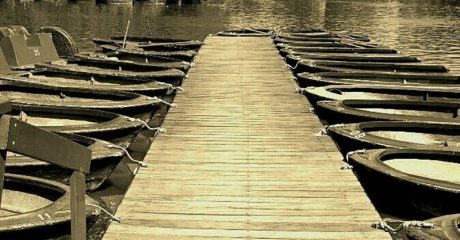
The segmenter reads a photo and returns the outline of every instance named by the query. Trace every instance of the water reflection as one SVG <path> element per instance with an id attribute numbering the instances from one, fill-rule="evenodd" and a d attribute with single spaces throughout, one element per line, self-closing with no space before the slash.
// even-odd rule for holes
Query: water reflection
<path id="1" fill-rule="evenodd" d="M 438 63 L 448 65 L 455 72 L 460 72 L 460 64 L 457 63 L 460 51 L 459 45 L 460 27 L 459 23 L 460 7 L 458 1 L 432 0 L 309 0 L 209 0 L 200 5 L 174 5 L 144 4 L 126 5 L 94 4 L 90 1 L 67 2 L 62 0 L 34 2 L 35 1 L 3 0 L 0 4 L 0 25 L 24 25 L 31 31 L 46 25 L 56 25 L 65 29 L 75 38 L 81 49 L 92 50 L 93 46 L 89 39 L 93 37 L 107 37 L 115 33 L 123 33 L 128 20 L 131 19 L 130 35 L 147 35 L 146 17 L 148 16 L 153 35 L 158 36 L 204 39 L 208 34 L 217 32 L 230 26 L 263 27 L 282 29 L 291 28 L 321 27 L 329 29 L 348 30 L 369 34 L 375 39 L 379 39 L 387 45 L 416 56 L 430 63 Z"/>

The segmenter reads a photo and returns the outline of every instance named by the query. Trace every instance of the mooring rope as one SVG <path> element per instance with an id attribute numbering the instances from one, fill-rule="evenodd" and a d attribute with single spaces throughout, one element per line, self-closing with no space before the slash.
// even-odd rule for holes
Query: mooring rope
<path id="1" fill-rule="evenodd" d="M 93 204 L 86 202 L 85 205 L 95 207 L 101 210 L 111 217 L 111 220 L 115 221 L 119 223 L 121 223 L 122 219 L 122 217 L 120 216 L 115 215 L 111 213 L 102 207 L 98 205 Z"/>
<path id="2" fill-rule="evenodd" d="M 295 93 L 299 94 L 303 94 L 306 93 L 307 88 L 308 89 L 315 89 L 315 87 L 313 86 L 309 86 L 305 88 L 297 88 L 295 92 Z"/>
<path id="3" fill-rule="evenodd" d="M 184 91 L 184 89 L 180 86 L 176 86 L 175 88 L 172 84 L 168 83 L 162 82 L 157 81 L 156 83 L 160 85 L 164 85 L 171 89 L 172 90 Z"/>
<path id="4" fill-rule="evenodd" d="M 148 167 L 148 163 L 134 159 L 129 153 L 126 148 L 119 146 L 111 144 L 107 144 L 109 145 L 106 145 L 106 147 L 114 149 L 112 148 L 114 148 L 123 150 L 126 154 L 129 159 L 134 162 L 140 165 L 140 166 L 145 168 Z"/>
<path id="5" fill-rule="evenodd" d="M 422 228 L 433 229 L 434 227 L 434 223 L 427 222 L 421 221 L 411 221 L 391 220 L 383 220 L 372 223 L 371 226 L 374 228 L 383 230 L 387 232 L 392 232 L 394 233 L 406 228 L 411 227 L 418 227 Z M 387 222 L 391 222 L 400 223 L 399 227 L 394 228 L 390 226 L 389 226 Z"/>
<path id="6" fill-rule="evenodd" d="M 295 70 L 298 66 L 301 61 L 300 59 L 299 62 L 298 60 L 296 64 L 293 68 L 290 64 L 286 64 L 287 67 L 293 70 Z"/>
<path id="7" fill-rule="evenodd" d="M 125 116 L 125 117 L 128 121 L 135 122 L 139 122 L 143 123 L 143 124 L 146 128 L 150 130 L 154 130 L 158 131 L 162 133 L 166 132 L 166 129 L 161 127 L 156 127 L 154 128 L 149 126 L 147 122 L 142 120 L 138 118 L 134 118 Z"/>
<path id="8" fill-rule="evenodd" d="M 169 103 L 157 97 L 156 96 L 152 97 L 147 96 L 146 99 L 149 100 L 155 100 L 160 102 L 164 104 L 173 108 L 177 107 L 177 104 L 173 103 Z"/>
<path id="9" fill-rule="evenodd" d="M 347 164 L 349 161 L 349 156 L 353 155 L 354 154 L 362 154 L 366 153 L 366 150 L 364 149 L 359 150 L 351 151 L 347 153 L 345 159 Z"/>

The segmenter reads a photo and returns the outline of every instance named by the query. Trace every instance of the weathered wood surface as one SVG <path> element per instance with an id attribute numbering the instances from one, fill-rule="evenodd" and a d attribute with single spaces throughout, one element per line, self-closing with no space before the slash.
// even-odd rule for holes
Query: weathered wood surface
<path id="1" fill-rule="evenodd" d="M 240 38 L 209 36 L 195 61 L 196 66 L 189 71 L 189 78 L 184 83 L 185 92 L 180 93 L 175 100 L 179 107 L 170 110 L 163 125 L 168 131 L 155 139 L 145 160 L 150 163 L 150 167 L 139 171 L 117 213 L 125 218 L 122 223 L 112 223 L 104 239 L 342 239 L 391 239 L 387 233 L 370 228 L 370 224 L 380 218 L 355 177 L 350 170 L 340 170 L 342 163 L 339 153 L 330 138 L 312 136 L 322 128 L 315 115 L 309 112 L 310 106 L 304 96 L 294 94 L 296 84 L 290 80 L 291 73 L 286 69 L 269 38 L 248 37 Z"/>

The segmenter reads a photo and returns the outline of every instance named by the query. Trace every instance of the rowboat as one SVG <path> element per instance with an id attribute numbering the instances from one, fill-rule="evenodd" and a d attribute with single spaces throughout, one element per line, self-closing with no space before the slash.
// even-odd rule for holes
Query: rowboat
<path id="1" fill-rule="evenodd" d="M 39 127 L 48 131 L 79 134 L 104 140 L 109 140 L 117 138 L 125 137 L 138 131 L 146 124 L 136 119 L 115 113 L 102 111 L 76 108 L 27 105 L 25 106 L 16 104 L 12 104 L 13 109 L 11 113 L 12 116 L 26 122 Z"/>
<path id="2" fill-rule="evenodd" d="M 338 53 L 305 53 L 300 56 L 288 55 L 286 57 L 286 62 L 290 65 L 295 68 L 296 65 L 304 60 L 317 60 L 315 61 L 324 60 L 337 61 L 360 62 L 375 62 L 398 63 L 410 63 L 421 62 L 418 58 L 402 54 L 360 54 Z M 302 70 L 297 70 L 298 73 Z"/>
<path id="3" fill-rule="evenodd" d="M 457 204 L 460 199 L 460 182 L 455 171 L 457 171 L 459 161 L 460 151 L 450 149 L 446 150 L 394 149 L 377 149 L 375 150 L 367 150 L 350 153 L 347 160 L 351 166 L 369 197 L 375 206 L 383 212 L 391 214 L 399 213 L 399 216 L 404 215 L 411 215 L 420 217 L 436 217 L 449 214 L 454 214 L 460 212 L 460 206 Z"/>
<path id="4" fill-rule="evenodd" d="M 80 77 L 86 77 L 88 81 L 93 78 L 97 81 L 102 78 L 106 78 L 128 80 L 136 80 L 145 82 L 149 81 L 153 81 L 172 82 L 181 81 L 185 77 L 185 73 L 179 70 L 175 69 L 171 69 L 156 71 L 132 71 L 118 70 L 102 68 L 81 66 L 71 64 L 63 63 L 56 64 L 48 63 L 43 63 L 35 64 L 36 69 L 40 71 L 45 71 L 66 74 L 76 75 Z"/>
<path id="5" fill-rule="evenodd" d="M 388 48 L 361 48 L 339 47 L 316 47 L 312 46 L 310 47 L 285 48 L 280 49 L 279 52 L 281 56 L 285 57 L 288 55 L 302 56 L 303 54 L 314 53 L 343 53 L 366 54 L 397 54 L 398 52 L 397 50 Z"/>
<path id="6" fill-rule="evenodd" d="M 117 141 L 116 144 L 98 139 L 86 137 L 81 135 L 74 134 L 56 133 L 61 136 L 78 143 L 92 150 L 90 173 L 85 175 L 86 179 L 86 191 L 95 191 L 107 179 L 121 160 L 125 153 L 120 147 L 124 147 L 126 148 L 130 140 L 130 138 Z M 19 174 L 48 179 L 62 183 L 69 184 L 69 178 L 72 172 L 55 165 L 40 161 L 34 159 L 26 156 L 9 153 L 8 152 L 6 164 L 6 172 L 10 173 Z"/>
<path id="7" fill-rule="evenodd" d="M 326 129 L 327 133 L 334 141 L 337 147 L 345 158 L 348 152 L 364 149 L 390 148 L 395 149 L 431 149 L 435 150 L 450 149 L 460 149 L 460 127 L 458 124 L 448 123 L 422 122 L 396 121 L 372 121 L 368 122 L 363 122 L 347 124 L 330 125 Z"/>
<path id="8" fill-rule="evenodd" d="M 344 39 L 337 40 L 331 39 L 323 41 L 319 41 L 318 38 L 316 42 L 313 38 L 311 41 L 298 41 L 285 39 L 281 38 L 274 39 L 274 41 L 275 45 L 282 44 L 287 44 L 291 46 L 310 46 L 314 45 L 319 46 L 327 46 L 344 47 L 365 48 L 379 48 L 384 47 L 379 44 L 374 43 L 370 42 L 366 42 L 356 41 Z"/>
<path id="9" fill-rule="evenodd" d="M 286 36 L 284 37 L 277 37 L 273 39 L 273 42 L 276 44 L 280 43 L 299 42 L 328 42 L 332 43 L 339 42 L 343 39 L 335 37 L 334 38 L 322 37 L 298 37 L 290 36 Z"/>
<path id="10" fill-rule="evenodd" d="M 409 73 L 448 73 L 449 69 L 442 65 L 430 64 L 426 64 L 418 62 L 396 62 L 398 61 L 390 62 L 358 62 L 323 60 L 315 60 L 299 59 L 293 69 L 297 72 L 306 72 L 310 73 L 325 72 L 387 72 L 392 73 L 396 72 Z M 289 57 L 292 62 L 293 60 L 292 55 L 288 55 L 287 60 Z"/>
<path id="11" fill-rule="evenodd" d="M 315 107 L 318 101 L 329 100 L 361 99 L 384 100 L 407 100 L 430 101 L 437 101 L 460 102 L 460 85 L 456 86 L 446 85 L 448 86 L 438 85 L 407 85 L 403 87 L 396 85 L 329 85 L 324 87 L 311 87 L 303 89 L 299 89 L 299 92 L 303 93 L 307 98 L 312 106 Z"/>
<path id="12" fill-rule="evenodd" d="M 126 55 L 138 58 L 140 58 L 149 62 L 153 62 L 158 57 L 163 57 L 175 59 L 178 61 L 184 61 L 191 62 L 197 54 L 197 52 L 192 50 L 163 51 L 158 51 L 139 49 L 133 48 L 127 49 L 129 48 L 121 48 L 111 45 L 101 45 L 102 52 L 103 52 L 108 56 L 123 59 Z"/>
<path id="13" fill-rule="evenodd" d="M 126 41 L 132 44 L 134 43 L 136 47 L 147 50 L 151 49 L 160 50 L 166 50 L 170 49 L 175 50 L 181 49 L 198 50 L 203 45 L 203 41 L 187 39 L 171 38 L 159 38 L 151 37 L 131 36 L 127 36 Z M 124 38 L 124 36 L 113 36 L 108 39 L 94 38 L 93 42 L 100 45 L 109 45 L 122 46 Z"/>
<path id="14" fill-rule="evenodd" d="M 368 36 L 355 34 L 346 32 L 334 31 L 329 31 L 322 29 L 303 29 L 299 30 L 292 30 L 287 33 L 283 33 L 276 35 L 281 38 L 287 37 L 308 38 L 342 38 L 356 41 L 369 42 L 371 41 Z"/>
<path id="15" fill-rule="evenodd" d="M 426 240 L 449 240 L 460 239 L 460 232 L 458 231 L 458 227 L 460 223 L 460 214 L 451 214 L 449 215 L 445 215 L 434 218 L 428 219 L 423 221 L 423 223 L 429 224 L 432 226 L 422 227 L 414 225 L 406 228 L 406 236 L 411 240 L 423 239 Z"/>
<path id="16" fill-rule="evenodd" d="M 272 29 L 264 28 L 235 28 L 237 29 L 232 29 L 218 32 L 216 35 L 221 36 L 248 36 L 252 37 L 261 36 L 270 36 L 274 33 Z"/>
<path id="17" fill-rule="evenodd" d="M 121 60 L 116 57 L 109 57 L 104 54 L 98 54 L 88 53 L 86 54 L 76 54 L 71 58 L 67 60 L 67 63 L 80 65 L 83 66 L 90 66 L 103 68 L 107 68 L 119 70 L 120 68 L 124 70 L 135 71 L 155 71 L 169 69 L 177 69 L 187 73 L 191 65 L 189 62 L 183 61 L 171 61 L 143 62 L 138 62 L 125 60 Z"/>
<path id="18" fill-rule="evenodd" d="M 316 113 L 323 123 L 330 124 L 351 123 L 373 121 L 421 121 L 460 124 L 458 117 L 458 110 L 460 107 L 460 103 L 456 102 L 420 101 L 400 100 L 389 100 L 348 99 L 337 101 L 318 101 L 315 110 Z"/>
<path id="19" fill-rule="evenodd" d="M 34 177 L 12 174 L 5 174 L 4 187 L 0 212 L 0 239 L 47 239 L 59 237 L 70 232 L 70 221 L 71 217 L 70 210 L 70 188 L 63 184 L 48 180 Z M 96 207 L 98 203 L 87 195 L 86 197 L 86 222 L 87 227 L 92 226 L 97 219 L 100 213 L 100 209 Z"/>
<path id="20" fill-rule="evenodd" d="M 412 85 L 421 84 L 450 84 L 454 85 L 460 83 L 458 75 L 445 74 L 441 73 L 409 73 L 399 72 L 361 71 L 355 71 L 353 72 L 329 72 L 307 73 L 300 73 L 296 75 L 296 81 L 301 88 L 334 85 L 367 84 L 414 84 Z"/>
<path id="21" fill-rule="evenodd" d="M 151 112 L 158 108 L 162 102 L 160 99 L 123 91 L 112 91 L 90 88 L 77 88 L 57 86 L 49 86 L 37 84 L 21 82 L 7 81 L 0 80 L 0 96 L 6 98 L 10 99 L 13 104 L 24 106 L 32 105 L 54 107 L 63 107 L 77 109 L 88 109 L 108 111 L 128 115 L 134 115 L 146 112 Z"/>
<path id="22" fill-rule="evenodd" d="M 318 47 L 325 48 L 352 48 L 367 49 L 378 48 L 382 48 L 384 47 L 380 46 L 371 45 L 367 47 L 364 47 L 349 43 L 341 42 L 298 42 L 288 41 L 280 39 L 280 43 L 276 43 L 276 47 L 278 50 L 285 49 L 289 49 L 304 48 L 309 47 L 320 48 Z"/>
<path id="23" fill-rule="evenodd" d="M 92 89 L 104 92 L 105 91 L 127 91 L 153 97 L 156 96 L 163 96 L 168 93 L 175 91 L 180 88 L 172 86 L 179 84 L 180 80 L 172 84 L 153 81 L 148 82 L 136 80 L 124 79 L 117 80 L 109 77 L 103 77 L 95 79 L 94 77 L 82 76 L 84 77 L 72 74 L 61 73 L 54 71 L 49 71 L 45 69 L 39 70 L 31 70 L 30 72 L 17 75 L 7 75 L 0 76 L 0 81 L 4 81 L 13 82 L 19 84 L 27 84 L 42 85 L 50 88 L 63 87 L 84 89 Z"/>

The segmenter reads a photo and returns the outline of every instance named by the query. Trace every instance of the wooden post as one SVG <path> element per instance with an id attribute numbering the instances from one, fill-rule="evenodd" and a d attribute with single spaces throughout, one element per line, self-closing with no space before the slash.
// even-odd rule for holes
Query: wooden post
<path id="1" fill-rule="evenodd" d="M 153 37 L 152 36 L 151 30 L 149 22 L 148 17 L 146 17 L 146 21 L 148 28 L 149 33 L 149 37 Z"/>
<path id="2" fill-rule="evenodd" d="M 70 201 L 71 211 L 71 240 L 81 240 L 86 239 L 86 221 L 85 188 L 85 175 L 78 171 L 74 171 L 70 178 L 70 197 L 71 197 Z"/>
<path id="3" fill-rule="evenodd" d="M 127 36 L 128 34 L 130 24 L 130 20 L 128 20 L 127 26 L 125 32 L 123 43 L 122 48 L 125 48 Z"/>
<path id="4" fill-rule="evenodd" d="M 1 209 L 2 195 L 4 184 L 4 177 L 5 171 L 6 155 L 7 151 L 5 150 L 0 150 L 0 207 Z"/>

